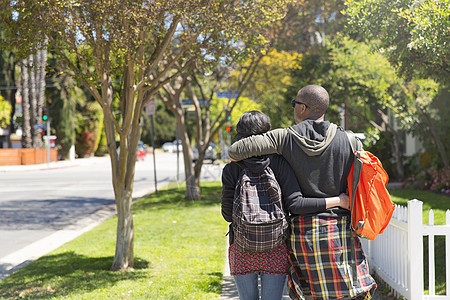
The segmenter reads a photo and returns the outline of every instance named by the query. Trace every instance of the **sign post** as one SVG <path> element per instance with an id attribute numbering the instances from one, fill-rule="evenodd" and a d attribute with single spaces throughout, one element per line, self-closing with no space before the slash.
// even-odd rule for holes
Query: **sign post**
<path id="1" fill-rule="evenodd" d="M 157 193 L 157 181 L 156 164 L 155 151 L 154 130 L 154 124 L 153 115 L 154 117 L 156 111 L 155 100 L 153 97 L 146 102 L 145 106 L 145 110 L 146 114 L 150 116 L 151 122 L 151 133 L 152 141 L 153 155 L 154 171 L 154 175 L 155 193 Z"/>

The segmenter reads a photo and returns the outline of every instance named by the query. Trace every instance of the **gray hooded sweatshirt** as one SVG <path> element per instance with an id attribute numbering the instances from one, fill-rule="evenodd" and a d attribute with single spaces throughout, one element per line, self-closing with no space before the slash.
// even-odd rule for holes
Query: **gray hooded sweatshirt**
<path id="1" fill-rule="evenodd" d="M 300 123 L 285 129 L 275 129 L 262 135 L 252 136 L 241 140 L 230 146 L 228 154 L 233 160 L 242 160 L 249 157 L 276 153 L 282 155 L 292 167 L 304 197 L 318 198 L 336 196 L 347 191 L 347 177 L 353 162 L 353 156 L 350 143 L 344 130 L 327 121 L 320 121 L 306 120 Z M 347 210 L 336 208 L 326 210 L 323 201 L 323 213 L 318 214 L 329 216 L 348 214 Z"/>

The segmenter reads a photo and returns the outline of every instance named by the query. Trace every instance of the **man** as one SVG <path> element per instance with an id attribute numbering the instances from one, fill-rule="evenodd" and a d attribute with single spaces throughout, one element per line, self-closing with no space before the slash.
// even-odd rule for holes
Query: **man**
<path id="1" fill-rule="evenodd" d="M 254 156 L 277 153 L 285 157 L 292 167 L 304 197 L 317 198 L 336 196 L 347 191 L 347 176 L 354 161 L 350 143 L 344 130 L 325 120 L 324 116 L 329 104 L 329 97 L 325 88 L 315 85 L 309 85 L 302 88 L 292 102 L 296 124 L 286 129 L 276 129 L 261 135 L 247 138 L 233 144 L 229 149 L 230 160 L 241 160 Z M 358 238 L 354 237 L 349 225 L 349 210 L 341 207 L 326 208 L 326 201 L 319 201 L 317 212 L 295 216 L 291 220 L 291 235 L 288 244 L 290 251 L 291 270 L 289 276 L 290 296 L 294 299 L 303 299 L 305 294 L 316 299 L 336 299 L 365 298 L 370 299 L 376 283 L 369 273 L 368 266 Z M 354 279 L 355 270 L 357 274 Z"/>

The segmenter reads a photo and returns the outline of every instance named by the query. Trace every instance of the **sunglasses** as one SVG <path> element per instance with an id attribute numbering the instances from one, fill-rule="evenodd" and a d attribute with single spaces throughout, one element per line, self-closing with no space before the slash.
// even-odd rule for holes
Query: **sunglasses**
<path id="1" fill-rule="evenodd" d="M 301 105 L 305 105 L 306 108 L 309 108 L 308 105 L 302 102 L 297 101 L 294 99 L 291 100 L 292 106 L 294 109 L 296 104 Z"/>

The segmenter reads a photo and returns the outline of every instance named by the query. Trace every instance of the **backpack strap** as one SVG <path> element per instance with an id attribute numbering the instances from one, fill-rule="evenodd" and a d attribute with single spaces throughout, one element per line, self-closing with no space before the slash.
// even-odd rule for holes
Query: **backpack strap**
<path id="1" fill-rule="evenodd" d="M 351 207 L 350 220 L 351 232 L 353 243 L 351 247 L 351 257 L 352 261 L 351 263 L 352 267 L 353 285 L 357 287 L 357 266 L 355 246 L 356 246 L 356 242 L 354 230 L 357 230 L 364 225 L 364 222 L 359 222 L 356 227 L 356 229 L 354 229 L 352 218 L 355 198 L 357 187 L 359 183 L 361 172 L 362 166 L 362 162 L 360 159 L 360 152 L 362 149 L 362 144 L 353 132 L 349 130 L 345 131 L 349 140 L 354 158 L 354 169 L 352 183 L 352 203 Z"/>
<path id="2" fill-rule="evenodd" d="M 351 130 L 345 131 L 350 142 L 351 147 L 353 152 L 355 156 L 354 161 L 354 170 L 352 184 L 352 196 L 351 214 L 353 213 L 354 201 L 357 188 L 360 179 L 362 167 L 362 162 L 360 158 L 360 152 L 358 152 L 362 150 L 362 143 Z M 352 229 L 357 230 L 365 224 L 361 222 L 357 223 L 355 229 L 354 225 L 351 220 Z"/>

